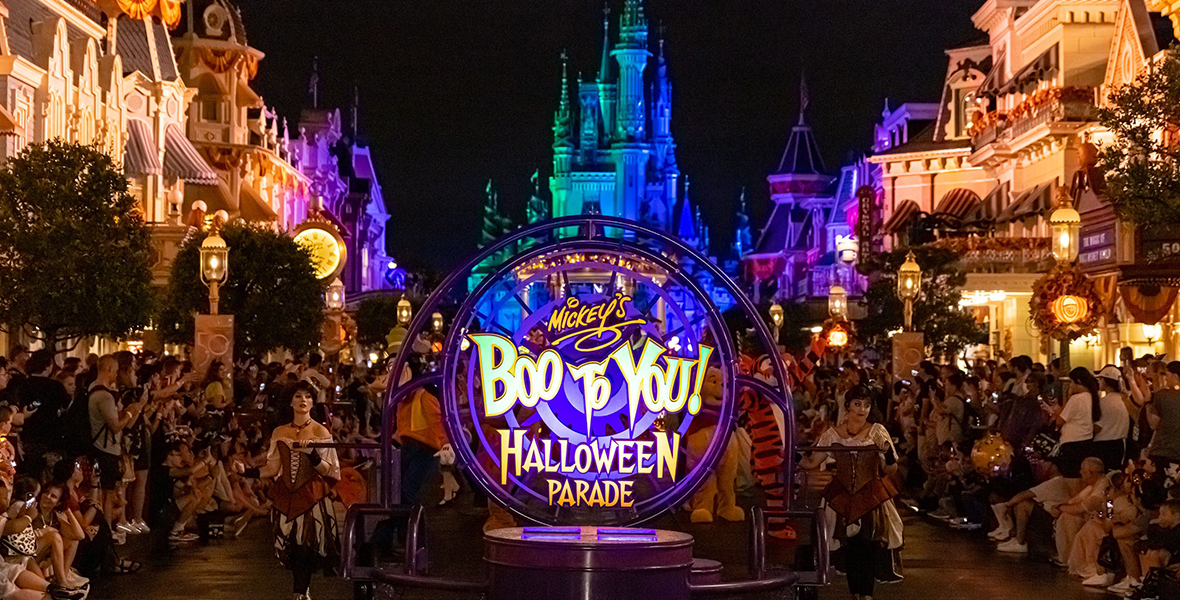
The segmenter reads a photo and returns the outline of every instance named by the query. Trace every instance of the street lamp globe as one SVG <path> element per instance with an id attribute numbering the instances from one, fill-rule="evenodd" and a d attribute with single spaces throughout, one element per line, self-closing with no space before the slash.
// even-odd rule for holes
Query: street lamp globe
<path id="1" fill-rule="evenodd" d="M 1052 252 L 1055 259 L 1059 264 L 1070 264 L 1077 260 L 1079 249 L 1080 224 L 1081 220 L 1078 211 L 1073 208 L 1072 200 L 1062 187 L 1059 191 L 1059 204 L 1050 216 L 1049 221 L 1052 238 Z"/>
<path id="2" fill-rule="evenodd" d="M 442 333 L 444 326 L 444 320 L 443 315 L 439 312 L 434 312 L 432 315 L 432 328 L 435 333 Z"/>
<path id="3" fill-rule="evenodd" d="M 782 305 L 775 303 L 769 307 L 769 316 L 775 328 L 780 328 L 783 323 L 784 315 Z"/>
<path id="4" fill-rule="evenodd" d="M 399 300 L 397 307 L 397 319 L 398 323 L 404 326 L 410 322 L 412 315 L 412 308 L 410 302 L 404 297 Z"/>
<path id="5" fill-rule="evenodd" d="M 837 284 L 830 287 L 828 306 L 830 315 L 837 317 L 845 317 L 847 308 L 847 292 L 843 287 Z"/>
<path id="6" fill-rule="evenodd" d="M 200 248 L 201 269 L 200 273 L 203 282 L 207 285 L 225 282 L 228 268 L 228 248 L 225 242 L 218 233 L 214 232 L 207 236 L 203 241 Z"/>
<path id="7" fill-rule="evenodd" d="M 851 266 L 857 261 L 858 246 L 852 235 L 846 236 L 838 236 L 838 240 L 836 246 L 837 254 L 840 261 L 846 266 Z"/>
<path id="8" fill-rule="evenodd" d="M 920 289 L 921 277 L 921 270 L 915 259 L 912 251 L 907 254 L 906 260 L 900 267 L 897 274 L 897 294 L 900 299 L 912 301 L 917 298 Z"/>
<path id="9" fill-rule="evenodd" d="M 326 304 L 327 308 L 332 311 L 342 311 L 345 305 L 345 287 L 338 277 L 332 283 L 328 285 L 325 296 Z"/>

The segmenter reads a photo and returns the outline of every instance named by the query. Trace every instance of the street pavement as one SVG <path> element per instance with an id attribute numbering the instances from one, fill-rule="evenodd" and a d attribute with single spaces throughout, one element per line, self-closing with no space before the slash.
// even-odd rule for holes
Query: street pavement
<path id="1" fill-rule="evenodd" d="M 906 516 L 905 582 L 879 587 L 875 597 L 881 600 L 1046 600 L 1061 600 L 1114 598 L 1097 590 L 1087 590 L 1064 572 L 1044 562 L 995 553 L 981 532 L 956 531 L 916 516 Z M 271 549 L 268 524 L 263 519 L 252 524 L 241 539 L 220 541 L 171 551 L 150 549 L 146 539 L 133 539 L 125 549 L 133 557 L 146 563 L 143 572 L 114 577 L 96 582 L 90 597 L 98 600 L 117 599 L 190 600 L 196 598 L 259 600 L 285 600 L 290 598 L 290 575 L 278 565 Z M 434 575 L 475 579 L 481 577 L 479 527 L 483 517 L 473 510 L 448 507 L 431 511 L 429 529 Z M 659 523 L 663 526 L 679 526 L 697 537 L 697 555 L 723 561 L 729 577 L 744 577 L 745 524 L 690 525 L 684 517 Z M 315 577 L 311 596 L 317 600 L 351 600 L 351 586 L 338 578 Z M 410 600 L 461 599 L 465 596 L 441 592 L 383 590 L 380 597 Z M 823 600 L 850 599 L 843 577 L 834 574 L 832 584 L 819 594 Z M 744 598 L 778 599 L 785 596 L 768 594 Z"/>

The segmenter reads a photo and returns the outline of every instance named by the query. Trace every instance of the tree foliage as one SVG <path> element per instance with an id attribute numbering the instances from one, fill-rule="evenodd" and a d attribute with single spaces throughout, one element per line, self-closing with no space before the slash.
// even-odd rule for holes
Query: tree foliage
<path id="1" fill-rule="evenodd" d="M 367 298 L 361 301 L 358 306 L 355 318 L 357 325 L 357 332 L 358 340 L 362 345 L 379 348 L 386 350 L 388 333 L 397 325 L 397 306 L 399 297 L 391 295 L 380 295 Z"/>
<path id="2" fill-rule="evenodd" d="M 267 228 L 238 221 L 225 226 L 221 234 L 229 248 L 227 281 L 220 289 L 220 313 L 234 315 L 235 353 L 256 356 L 282 348 L 298 353 L 311 350 L 319 343 L 324 313 L 323 284 L 316 278 L 310 252 L 288 236 Z M 165 340 L 175 343 L 192 343 L 194 334 L 194 314 L 208 311 L 208 289 L 201 283 L 199 247 L 205 235 L 194 235 L 187 239 L 177 255 L 160 311 L 160 326 Z"/>
<path id="3" fill-rule="evenodd" d="M 1146 226 L 1165 227 L 1180 223 L 1180 110 L 1180 49 L 1172 48 L 1165 53 L 1164 59 L 1142 73 L 1131 83 L 1115 89 L 1109 96 L 1109 105 L 1099 110 L 1099 119 L 1115 136 L 1114 143 L 1101 151 L 1100 164 L 1105 173 L 1107 195 L 1120 217 Z"/>
<path id="4" fill-rule="evenodd" d="M 95 336 L 123 337 L 148 324 L 152 307 L 150 235 L 134 198 L 128 193 L 126 177 L 110 156 L 91 146 L 52 140 L 44 144 L 31 144 L 0 168 L 0 323 L 25 328 L 26 332 L 57 348 L 68 339 Z"/>
<path id="5" fill-rule="evenodd" d="M 969 312 L 960 308 L 961 290 L 966 281 L 966 276 L 955 253 L 949 250 L 931 247 L 914 247 L 913 251 L 922 271 L 921 293 L 914 302 L 913 321 L 915 330 L 924 332 L 926 344 L 937 355 L 955 354 L 968 345 L 986 341 L 986 332 L 974 319 Z M 901 328 L 904 321 L 904 304 L 897 296 L 897 270 L 906 259 L 907 249 L 877 255 L 873 258 L 872 269 L 876 272 L 864 298 L 869 315 L 858 323 L 858 333 L 865 342 L 887 353 L 890 343 L 888 333 Z"/>

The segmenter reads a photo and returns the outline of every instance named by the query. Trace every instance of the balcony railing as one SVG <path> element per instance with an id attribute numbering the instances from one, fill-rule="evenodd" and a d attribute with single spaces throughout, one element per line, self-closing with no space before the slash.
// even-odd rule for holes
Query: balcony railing
<path id="1" fill-rule="evenodd" d="M 1051 239 L 1036 237 L 991 238 L 970 236 L 966 237 L 946 238 L 933 242 L 931 246 L 947 249 L 959 254 L 967 272 L 976 273 L 1030 273 L 1048 270 L 1052 265 Z"/>
<path id="2" fill-rule="evenodd" d="M 1077 87 L 1040 89 L 1010 111 L 988 113 L 976 121 L 971 128 L 973 150 L 977 150 L 989 144 L 1010 141 L 1042 125 L 1060 122 L 1087 122 L 1097 119 L 1097 107 L 1094 101 L 1094 93 L 1091 88 Z"/>

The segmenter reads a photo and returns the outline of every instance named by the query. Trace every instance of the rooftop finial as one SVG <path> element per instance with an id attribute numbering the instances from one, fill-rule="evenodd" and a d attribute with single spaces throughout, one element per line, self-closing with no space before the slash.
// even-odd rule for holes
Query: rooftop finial
<path id="1" fill-rule="evenodd" d="M 800 102 L 799 125 L 805 124 L 804 113 L 809 103 L 809 92 L 805 78 L 805 72 L 801 70 L 800 79 Z"/>
<path id="2" fill-rule="evenodd" d="M 312 71 L 309 78 L 308 91 L 311 97 L 312 108 L 318 108 L 318 84 L 319 80 L 318 69 L 318 56 L 313 57 Z"/>

